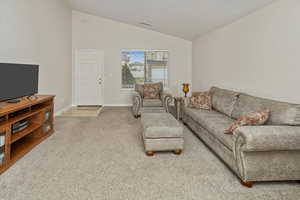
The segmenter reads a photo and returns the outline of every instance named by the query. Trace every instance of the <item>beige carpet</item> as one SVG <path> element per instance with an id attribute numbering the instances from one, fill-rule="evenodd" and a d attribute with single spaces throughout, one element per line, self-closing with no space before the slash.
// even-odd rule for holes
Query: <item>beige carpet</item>
<path id="1" fill-rule="evenodd" d="M 258 183 L 251 190 L 240 185 L 238 180 L 189 130 L 185 130 L 186 149 L 182 155 L 178 156 L 171 153 L 161 153 L 151 157 L 145 156 L 140 135 L 140 125 L 139 120 L 133 118 L 128 108 L 110 109 L 102 110 L 101 117 L 95 118 L 84 118 L 62 117 L 56 119 L 55 134 L 36 148 L 2 175 L 0 177 L 0 200 L 7 200 L 132 200 L 268 200 L 297 200 L 300 196 L 300 185 L 293 182 L 271 183 Z"/>
<path id="2" fill-rule="evenodd" d="M 80 106 L 78 107 L 72 107 L 66 111 L 61 114 L 61 116 L 68 117 L 98 117 L 103 107 L 101 106 Z"/>

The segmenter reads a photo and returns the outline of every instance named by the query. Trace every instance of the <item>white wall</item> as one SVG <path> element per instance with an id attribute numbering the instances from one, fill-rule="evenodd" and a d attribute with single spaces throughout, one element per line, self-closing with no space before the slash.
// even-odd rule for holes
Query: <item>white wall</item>
<path id="1" fill-rule="evenodd" d="M 74 11 L 73 12 L 73 52 L 77 49 L 98 49 L 104 51 L 105 57 L 104 63 L 105 67 L 104 72 L 104 104 L 109 105 L 131 104 L 130 92 L 125 90 L 121 90 L 121 49 L 140 49 L 169 50 L 170 56 L 169 69 L 170 89 L 175 93 L 180 91 L 182 82 L 191 82 L 192 54 L 192 43 L 182 39 L 129 25 L 115 21 Z"/>
<path id="2" fill-rule="evenodd" d="M 193 42 L 193 86 L 194 90 L 205 90 L 214 85 L 246 92 L 251 94 L 289 102 L 300 103 L 300 94 L 298 91 L 300 80 L 300 0 L 279 0 L 269 6 L 241 19 L 233 24 L 224 27 L 199 38 Z"/>
<path id="3" fill-rule="evenodd" d="M 44 94 L 53 94 L 57 95 L 56 102 L 56 110 L 59 110 L 71 104 L 72 90 L 72 70 L 71 37 L 72 13 L 67 1 L 63 0 L 0 0 L 0 62 L 18 63 L 39 64 L 40 68 L 39 93 Z"/>

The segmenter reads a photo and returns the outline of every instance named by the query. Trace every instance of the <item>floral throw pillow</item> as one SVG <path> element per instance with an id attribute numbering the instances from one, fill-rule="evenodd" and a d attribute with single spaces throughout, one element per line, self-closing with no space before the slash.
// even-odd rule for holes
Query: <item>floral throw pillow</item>
<path id="1" fill-rule="evenodd" d="M 212 108 L 212 99 L 208 92 L 196 92 L 198 93 L 194 96 L 190 98 L 189 105 L 190 107 L 200 109 L 211 110 Z"/>
<path id="2" fill-rule="evenodd" d="M 160 97 L 160 84 L 145 84 L 144 87 L 144 98 L 147 99 L 159 99 Z"/>
<path id="3" fill-rule="evenodd" d="M 247 126 L 262 125 L 266 123 L 269 118 L 270 110 L 262 110 L 264 111 L 260 111 L 249 113 L 249 114 L 242 117 L 238 120 L 236 120 L 226 131 L 225 129 L 225 134 L 229 134 L 229 135 L 233 134 L 234 131 L 238 128 L 242 126 Z"/>

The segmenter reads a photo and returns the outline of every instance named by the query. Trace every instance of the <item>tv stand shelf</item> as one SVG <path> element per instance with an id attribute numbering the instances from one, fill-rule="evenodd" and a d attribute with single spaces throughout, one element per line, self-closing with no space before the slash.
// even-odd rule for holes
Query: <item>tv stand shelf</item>
<path id="1" fill-rule="evenodd" d="M 1 159 L 0 162 L 0 174 L 2 173 L 14 164 L 17 160 L 21 159 L 24 155 L 33 149 L 33 148 L 51 135 L 52 135 L 54 131 L 53 126 L 54 96 L 46 95 L 36 95 L 36 98 L 24 98 L 19 102 L 14 104 L 10 103 L 0 103 L 0 135 L 5 136 L 5 142 L 4 146 L 0 147 L 0 154 L 4 152 L 4 158 L 1 165 Z M 26 128 L 15 133 L 13 133 L 13 124 L 20 122 L 20 120 L 22 124 L 24 119 L 28 124 Z"/>

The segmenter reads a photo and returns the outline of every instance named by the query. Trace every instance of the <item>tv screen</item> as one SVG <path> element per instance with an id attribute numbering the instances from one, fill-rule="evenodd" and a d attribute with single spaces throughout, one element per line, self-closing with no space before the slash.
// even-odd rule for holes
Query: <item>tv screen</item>
<path id="1" fill-rule="evenodd" d="M 0 102 L 3 101 L 20 98 L 26 96 L 30 96 L 35 94 L 38 93 L 38 82 L 39 66 L 37 65 L 14 64 L 3 63 L 0 63 Z"/>

